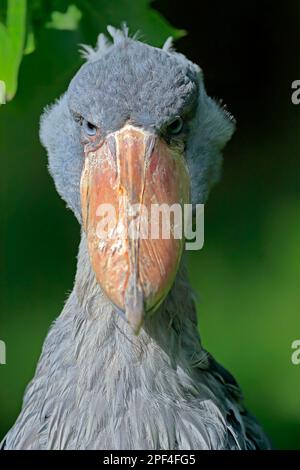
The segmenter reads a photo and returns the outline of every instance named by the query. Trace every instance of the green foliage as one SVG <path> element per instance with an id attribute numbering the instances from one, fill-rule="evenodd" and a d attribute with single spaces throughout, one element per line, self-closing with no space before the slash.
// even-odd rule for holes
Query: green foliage
<path id="1" fill-rule="evenodd" d="M 7 0 L 7 7 L 2 3 L 0 9 L 0 81 L 5 83 L 0 83 L 0 104 L 12 99 L 17 91 L 19 70 L 23 56 L 34 52 L 36 47 L 39 47 L 39 36 L 43 28 L 50 28 L 59 31 L 65 31 L 69 32 L 78 30 L 78 37 L 84 42 L 95 42 L 97 34 L 104 31 L 107 25 L 111 24 L 118 27 L 125 21 L 133 33 L 139 30 L 143 32 L 143 36 L 151 44 L 160 46 L 168 36 L 179 37 L 183 35 L 185 31 L 173 29 L 160 14 L 152 9 L 149 0 L 113 0 L 75 0 L 71 3 L 64 0 L 33 0 L 29 1 L 23 0 Z"/>
<path id="2" fill-rule="evenodd" d="M 17 75 L 24 49 L 26 30 L 26 0 L 8 0 L 6 24 L 0 23 L 0 78 L 6 86 L 2 85 L 2 94 L 5 90 L 7 99 L 11 99 L 15 94 L 17 87 Z M 0 101 L 4 101 L 4 96 L 0 97 Z"/>
<path id="3" fill-rule="evenodd" d="M 172 27 L 158 12 L 151 8 L 151 0 L 118 0 L 113 2 L 110 0 L 99 0 L 89 1 L 79 0 L 75 2 L 83 12 L 85 17 L 89 17 L 88 26 L 93 29 L 104 30 L 107 24 L 111 24 L 118 27 L 122 22 L 126 21 L 132 33 L 141 32 L 141 38 L 155 46 L 161 46 L 167 37 L 172 36 L 177 39 L 186 33 L 182 30 L 178 30 Z"/>
<path id="4" fill-rule="evenodd" d="M 61 30 L 70 30 L 68 31 L 76 30 L 80 21 L 82 17 L 81 11 L 74 5 L 70 5 L 65 13 L 63 13 L 56 11 L 52 12 L 51 17 L 51 22 L 46 23 L 46 27 Z"/>

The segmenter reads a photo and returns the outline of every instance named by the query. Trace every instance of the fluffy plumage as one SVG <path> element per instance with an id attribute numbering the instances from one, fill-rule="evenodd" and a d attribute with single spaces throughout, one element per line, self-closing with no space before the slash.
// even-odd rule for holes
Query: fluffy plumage
<path id="1" fill-rule="evenodd" d="M 15 424 L 6 437 L 5 449 L 244 449 L 269 448 L 269 443 L 256 421 L 244 408 L 240 389 L 231 375 L 217 363 L 202 347 L 197 329 L 195 305 L 182 261 L 175 283 L 166 300 L 155 314 L 148 318 L 139 336 L 135 336 L 128 325 L 118 316 L 98 285 L 88 257 L 86 239 L 82 233 L 74 288 L 61 314 L 54 323 L 46 339 L 35 376 L 27 388 L 21 413 Z M 95 50 L 84 46 L 84 55 L 87 61 L 73 79 L 67 92 L 54 106 L 46 111 L 41 122 L 41 139 L 49 154 L 49 168 L 59 193 L 81 222 L 81 214 L 79 188 L 83 154 L 78 123 L 72 118 L 80 114 L 107 132 L 117 129 L 128 119 L 140 126 L 160 132 L 173 117 L 180 114 L 186 121 L 185 137 L 186 155 L 192 182 L 192 197 L 194 202 L 204 202 L 211 187 L 219 176 L 222 149 L 233 132 L 233 122 L 229 115 L 206 95 L 201 69 L 173 50 L 169 40 L 163 49 L 156 49 L 128 37 L 128 30 L 120 31 L 110 27 L 113 43 L 100 34 Z"/>

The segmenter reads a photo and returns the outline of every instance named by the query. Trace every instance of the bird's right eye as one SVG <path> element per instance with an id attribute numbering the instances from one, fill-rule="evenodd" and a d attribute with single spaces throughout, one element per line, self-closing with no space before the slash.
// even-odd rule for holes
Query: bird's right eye
<path id="1" fill-rule="evenodd" d="M 92 137 L 96 135 L 97 131 L 97 127 L 93 124 L 90 122 L 86 120 L 83 120 L 82 123 L 82 127 L 84 132 L 88 137 Z"/>

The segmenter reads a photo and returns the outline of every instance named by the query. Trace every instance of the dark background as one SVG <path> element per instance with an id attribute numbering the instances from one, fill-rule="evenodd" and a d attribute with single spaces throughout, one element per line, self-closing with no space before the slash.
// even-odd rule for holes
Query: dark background
<path id="1" fill-rule="evenodd" d="M 222 98 L 237 121 L 237 132 L 225 151 L 223 179 L 214 190 L 206 207 L 205 248 L 200 252 L 188 254 L 192 284 L 199 297 L 199 327 L 205 347 L 233 373 L 243 388 L 247 404 L 263 424 L 277 448 L 300 448 L 300 367 L 291 363 L 291 343 L 300 337 L 300 306 L 299 283 L 300 278 L 299 159 L 299 124 L 300 108 L 291 103 L 291 82 L 299 78 L 300 26 L 299 1 L 187 1 L 156 0 L 153 4 L 173 26 L 187 31 L 187 35 L 176 42 L 176 47 L 203 68 L 208 92 L 213 97 Z M 21 66 L 18 93 L 12 102 L 0 108 L 1 277 L 0 338 L 7 343 L 7 365 L 0 367 L 0 438 L 13 423 L 19 411 L 24 388 L 33 374 L 43 340 L 51 323 L 59 313 L 68 294 L 72 288 L 80 230 L 71 212 L 67 211 L 56 193 L 47 169 L 46 157 L 38 138 L 39 117 L 44 106 L 59 96 L 80 64 L 77 49 L 78 42 L 95 43 L 97 32 L 104 31 L 102 25 L 87 28 L 84 17 L 80 31 L 68 32 L 46 30 L 40 31 L 37 51 L 25 58 Z"/>

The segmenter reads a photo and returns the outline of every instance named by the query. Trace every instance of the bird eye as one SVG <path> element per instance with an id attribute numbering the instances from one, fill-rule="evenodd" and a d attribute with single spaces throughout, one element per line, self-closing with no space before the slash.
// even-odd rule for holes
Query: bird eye
<path id="1" fill-rule="evenodd" d="M 167 129 L 168 132 L 173 135 L 176 135 L 180 133 L 183 127 L 183 119 L 180 117 L 176 117 L 175 119 L 168 124 Z"/>
<path id="2" fill-rule="evenodd" d="M 82 125 L 83 129 L 85 133 L 85 134 L 91 137 L 96 135 L 97 131 L 97 127 L 90 122 L 85 120 L 83 120 Z"/>

